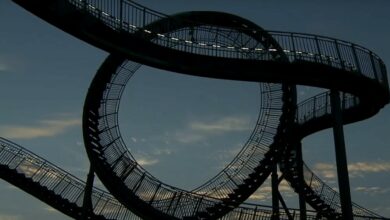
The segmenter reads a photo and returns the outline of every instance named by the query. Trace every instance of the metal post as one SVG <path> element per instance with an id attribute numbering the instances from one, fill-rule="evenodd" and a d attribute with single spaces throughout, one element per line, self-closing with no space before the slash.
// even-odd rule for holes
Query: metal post
<path id="1" fill-rule="evenodd" d="M 94 170 L 91 164 L 90 166 L 89 172 L 88 174 L 85 189 L 84 189 L 83 208 L 82 219 L 86 220 L 91 218 L 87 218 L 92 215 L 93 210 L 92 201 L 92 193 L 94 178 Z"/>
<path id="2" fill-rule="evenodd" d="M 315 40 L 317 51 L 316 51 L 320 61 L 322 64 L 322 56 L 320 47 L 319 43 L 318 38 L 317 36 L 313 37 L 315 38 Z"/>
<path id="3" fill-rule="evenodd" d="M 274 161 L 273 165 L 271 177 L 272 187 L 272 208 L 273 206 L 272 220 L 279 220 L 279 196 L 278 183 L 279 185 L 277 170 L 277 163 L 275 162 Z"/>
<path id="4" fill-rule="evenodd" d="M 371 51 L 370 52 L 370 59 L 373 72 L 375 80 L 379 81 L 378 79 L 378 75 L 375 64 L 373 57 L 373 55 Z"/>
<path id="5" fill-rule="evenodd" d="M 304 184 L 304 179 L 303 160 L 302 149 L 302 145 L 299 141 L 296 146 L 296 158 L 298 170 L 299 186 L 299 198 L 300 216 L 300 220 L 306 220 L 306 204 L 305 199 L 303 194 L 304 192 L 303 188 Z"/>
<path id="6" fill-rule="evenodd" d="M 120 30 L 124 29 L 122 28 L 123 26 L 123 20 L 124 22 L 123 15 L 123 0 L 120 0 L 120 6 L 119 4 L 120 9 L 120 13 L 119 17 L 120 21 Z"/>
<path id="7" fill-rule="evenodd" d="M 378 61 L 380 62 L 380 71 L 381 77 L 383 81 L 382 84 L 384 84 L 388 91 L 389 89 L 389 87 L 387 73 L 386 68 L 383 62 L 382 61 Z"/>
<path id="8" fill-rule="evenodd" d="M 280 192 L 278 192 L 279 200 L 284 210 L 286 215 L 287 215 L 288 219 L 288 220 L 292 220 L 294 219 L 290 212 L 289 211 L 289 210 Z"/>
<path id="9" fill-rule="evenodd" d="M 295 46 L 293 33 L 290 34 L 290 35 L 292 46 L 292 51 L 294 58 L 295 61 L 296 59 L 296 51 L 297 53 Z"/>
<path id="10" fill-rule="evenodd" d="M 344 71 L 345 70 L 345 66 L 344 62 L 345 62 L 342 58 L 338 42 L 337 41 L 337 40 L 334 41 L 335 43 L 337 55 L 339 57 L 337 57 L 340 62 L 341 67 Z"/>
<path id="11" fill-rule="evenodd" d="M 352 51 L 355 63 L 357 70 L 359 73 L 360 74 L 362 73 L 360 64 L 357 54 L 356 49 L 356 45 L 354 44 L 352 44 Z"/>
<path id="12" fill-rule="evenodd" d="M 347 163 L 347 159 L 346 152 L 343 129 L 342 116 L 340 98 L 339 92 L 335 90 L 331 90 L 330 99 L 331 97 L 331 105 L 333 121 L 333 130 L 335 146 L 338 181 L 340 193 L 340 197 L 342 214 L 344 220 L 353 220 L 353 216 L 351 199 L 349 179 Z"/>

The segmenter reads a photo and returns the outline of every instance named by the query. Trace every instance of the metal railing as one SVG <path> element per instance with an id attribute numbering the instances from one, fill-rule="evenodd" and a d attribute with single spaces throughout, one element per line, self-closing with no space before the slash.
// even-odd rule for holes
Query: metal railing
<path id="1" fill-rule="evenodd" d="M 51 163 L 38 156 L 32 152 L 12 142 L 3 138 L 0 138 L 0 164 L 5 166 L 17 173 L 24 175 L 26 179 L 30 179 L 41 186 L 43 191 L 47 190 L 52 192 L 56 195 L 69 203 L 74 205 L 82 209 L 85 186 L 85 182 Z M 93 213 L 96 215 L 103 216 L 107 219 L 132 219 L 136 220 L 140 219 L 128 210 L 112 196 L 108 193 L 97 188 L 93 188 L 92 195 Z"/>
<path id="2" fill-rule="evenodd" d="M 321 93 L 299 103 L 297 106 L 296 123 L 301 125 L 313 119 L 319 118 L 327 115 L 331 115 L 330 90 L 325 92 Z M 344 111 L 356 107 L 361 103 L 358 97 L 347 93 L 340 93 L 341 105 L 341 110 Z"/>
<path id="3" fill-rule="evenodd" d="M 0 138 L 0 165 L 4 165 L 15 172 L 25 175 L 25 179 L 31 179 L 42 186 L 42 191 L 49 190 L 70 203 L 82 208 L 85 182 L 76 177 L 53 164 L 47 161 L 28 150 L 4 138 Z M 108 219 L 136 220 L 141 219 L 129 211 L 108 193 L 94 187 L 92 195 L 93 211 L 95 215 L 100 215 Z M 272 215 L 272 207 L 252 204 L 243 204 L 243 206 L 232 211 L 221 219 L 229 219 L 243 220 L 253 216 L 266 219 L 271 219 Z M 299 210 L 290 208 L 289 212 L 293 219 L 299 219 Z M 172 198 L 166 198 L 165 200 L 160 198 L 159 202 L 164 206 L 171 201 Z M 280 215 L 282 219 L 287 219 L 288 213 L 281 211 Z M 309 219 L 315 219 L 315 212 L 309 211 Z"/>
<path id="4" fill-rule="evenodd" d="M 297 110 L 296 123 L 302 125 L 307 122 L 311 120 L 323 117 L 327 115 L 331 115 L 330 92 L 324 92 L 305 100 L 297 105 Z M 303 170 L 304 170 L 303 174 L 306 185 L 313 190 L 314 193 L 332 209 L 337 213 L 341 213 L 341 206 L 340 197 L 339 193 L 329 186 L 310 170 L 307 165 L 304 164 Z M 342 111 L 346 111 L 358 107 L 360 103 L 359 98 L 350 94 L 346 93 L 340 93 L 341 103 L 341 107 Z M 370 219 L 384 219 L 381 216 L 353 202 L 352 207 L 355 218 L 360 216 L 361 218 Z M 295 166 L 297 164 L 291 164 L 292 168 L 294 168 L 294 172 L 299 172 Z"/>
<path id="5" fill-rule="evenodd" d="M 198 23 L 191 21 L 185 21 L 191 26 L 177 30 L 169 27 L 184 22 L 150 9 L 129 0 L 67 0 L 81 10 L 85 11 L 99 19 L 112 29 L 118 31 L 124 31 L 130 33 L 145 33 L 140 37 L 150 38 L 152 35 L 155 43 L 161 45 L 184 51 L 191 53 L 229 58 L 270 60 L 275 58 L 271 54 L 279 52 L 275 49 L 265 47 L 254 40 L 246 34 L 248 31 L 243 23 L 242 31 L 238 28 L 234 29 L 236 39 L 244 40 L 245 44 L 238 47 L 231 43 L 218 44 L 215 40 L 219 36 L 228 36 L 232 35 L 232 29 L 220 27 L 213 27 L 207 24 Z M 373 52 L 363 47 L 356 44 L 333 38 L 310 34 L 276 31 L 268 31 L 272 36 L 283 49 L 283 51 L 289 58 L 291 62 L 304 61 L 323 64 L 355 73 L 377 81 L 386 88 L 388 88 L 388 83 L 386 69 L 382 60 Z M 162 30 L 176 30 L 172 33 L 160 33 L 149 30 L 146 27 L 161 19 L 167 20 L 163 25 L 168 26 Z M 250 30 L 255 33 L 260 30 Z M 214 31 L 214 36 L 209 34 Z M 204 32 L 208 33 L 206 35 L 202 34 Z"/>
<path id="6" fill-rule="evenodd" d="M 338 213 L 341 213 L 341 207 L 340 196 L 338 192 L 329 186 L 316 175 L 304 164 L 304 178 L 305 182 L 316 194 L 322 200 Z M 381 216 L 355 203 L 352 203 L 352 207 L 353 213 L 355 217 L 361 217 L 365 219 L 386 219 Z"/>

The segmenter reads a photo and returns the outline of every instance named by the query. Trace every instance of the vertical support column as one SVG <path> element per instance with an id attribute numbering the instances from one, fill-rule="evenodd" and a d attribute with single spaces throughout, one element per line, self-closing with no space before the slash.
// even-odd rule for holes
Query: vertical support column
<path id="1" fill-rule="evenodd" d="M 272 220 L 279 220 L 279 193 L 278 186 L 279 184 L 277 170 L 277 164 L 274 160 L 272 167 L 273 165 L 271 177 L 272 189 L 272 205 L 273 209 Z"/>
<path id="2" fill-rule="evenodd" d="M 330 95 L 331 101 L 331 105 L 333 121 L 333 130 L 335 146 L 336 158 L 337 171 L 338 177 L 338 182 L 340 193 L 341 208 L 342 212 L 342 216 L 344 220 L 353 220 L 353 216 L 351 198 L 347 160 L 343 129 L 342 116 L 340 98 L 339 92 L 332 89 Z"/>
<path id="3" fill-rule="evenodd" d="M 94 178 L 94 170 L 92 164 L 91 164 L 87 178 L 86 185 L 84 190 L 83 207 L 83 213 L 82 219 L 84 220 L 91 219 L 87 217 L 89 216 L 92 216 L 93 209 L 92 202 L 92 193 Z"/>
<path id="4" fill-rule="evenodd" d="M 305 199 L 303 194 L 304 192 L 303 188 L 304 184 L 304 178 L 303 161 L 302 150 L 302 146 L 301 142 L 300 142 L 296 144 L 296 158 L 298 170 L 299 186 L 299 198 L 300 216 L 300 220 L 306 220 L 306 204 Z"/>
<path id="5" fill-rule="evenodd" d="M 124 23 L 123 14 L 123 0 L 120 0 L 119 10 L 120 16 L 119 14 L 120 24 L 120 30 L 124 29 L 123 28 L 123 21 Z"/>

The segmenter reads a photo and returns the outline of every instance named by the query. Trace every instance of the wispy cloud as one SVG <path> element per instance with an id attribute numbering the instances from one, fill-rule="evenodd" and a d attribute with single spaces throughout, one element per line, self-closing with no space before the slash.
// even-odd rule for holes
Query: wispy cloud
<path id="1" fill-rule="evenodd" d="M 139 165 L 144 166 L 149 166 L 157 164 L 160 161 L 156 159 L 146 158 L 137 158 L 136 161 L 137 161 Z"/>
<path id="2" fill-rule="evenodd" d="M 386 172 L 390 172 L 390 162 L 355 162 L 357 163 L 352 163 L 348 165 L 348 169 L 349 171 L 350 177 L 364 177 L 365 174 L 373 173 Z M 314 167 L 315 172 L 319 174 L 321 176 L 328 179 L 335 179 L 337 175 L 336 170 L 336 166 L 335 164 L 325 163 L 317 163 Z"/>
<path id="3" fill-rule="evenodd" d="M 390 188 L 384 188 L 375 186 L 371 187 L 359 186 L 360 187 L 356 187 L 355 186 L 354 191 L 361 192 L 371 195 L 380 194 L 384 194 L 390 192 Z"/>
<path id="4" fill-rule="evenodd" d="M 201 134 L 195 133 L 191 131 L 185 130 L 187 131 L 179 131 L 174 134 L 174 137 L 173 137 L 175 141 L 184 144 L 188 144 L 195 143 L 201 141 L 203 141 L 206 137 L 206 136 Z"/>
<path id="5" fill-rule="evenodd" d="M 133 152 L 133 155 L 139 165 L 144 166 L 151 166 L 156 164 L 160 162 L 152 153 L 140 152 L 141 151 L 137 152 Z"/>
<path id="6" fill-rule="evenodd" d="M 146 148 L 142 151 L 132 152 L 138 163 L 144 166 L 151 166 L 160 163 L 160 161 L 165 161 L 162 158 L 176 153 L 183 150 L 176 146 L 190 146 L 194 144 L 205 146 L 209 144 L 209 138 L 212 138 L 228 132 L 243 131 L 250 129 L 249 117 L 239 116 L 230 116 L 228 117 L 221 117 L 220 119 L 208 122 L 198 120 L 196 121 L 191 121 L 179 129 L 171 131 L 167 131 L 147 140 L 143 138 L 134 136 L 130 137 L 129 142 L 140 144 L 147 143 Z M 216 155 L 217 159 L 223 161 L 228 158 L 230 159 L 241 149 L 242 145 L 241 143 L 237 148 L 231 149 L 226 149 L 226 151 L 220 151 L 218 155 Z M 152 147 L 149 146 L 155 146 L 154 143 L 165 143 L 158 148 Z"/>
<path id="7" fill-rule="evenodd" d="M 174 153 L 174 150 L 173 149 L 163 148 L 157 148 L 159 149 L 154 149 L 153 151 L 153 155 L 159 156 L 164 155 L 170 155 Z"/>
<path id="8" fill-rule="evenodd" d="M 390 170 L 390 162 L 357 162 L 359 163 L 354 163 L 349 165 L 348 168 L 350 172 L 366 172 L 370 173 L 385 172 L 389 172 Z"/>
<path id="9" fill-rule="evenodd" d="M 268 201 L 272 199 L 272 187 L 271 187 L 269 182 L 268 182 L 262 186 L 254 193 L 249 197 L 249 199 L 262 201 L 263 202 Z M 293 190 L 288 183 L 284 180 L 278 185 L 279 192 L 283 193 L 284 196 L 290 197 L 294 196 L 294 192 Z"/>
<path id="10" fill-rule="evenodd" d="M 14 215 L 8 215 L 0 214 L 0 220 L 20 220 L 21 218 L 20 216 Z"/>
<path id="11" fill-rule="evenodd" d="M 326 179 L 334 179 L 337 177 L 336 168 L 334 164 L 324 163 L 316 163 L 314 167 L 314 172 L 322 177 Z"/>
<path id="12" fill-rule="evenodd" d="M 226 117 L 215 121 L 207 122 L 194 122 L 190 123 L 190 128 L 195 131 L 208 132 L 218 133 L 222 133 L 234 131 L 242 131 L 251 130 L 249 117 L 246 117 L 241 116 L 237 117 Z"/>
<path id="13" fill-rule="evenodd" d="M 204 141 L 208 138 L 215 135 L 221 135 L 225 134 L 229 132 L 234 132 L 247 131 L 252 129 L 251 127 L 250 118 L 245 116 L 231 116 L 227 117 L 223 117 L 219 119 L 212 121 L 192 121 L 187 124 L 189 125 L 177 131 L 165 133 L 164 137 L 165 143 L 176 143 L 189 144 L 198 143 Z"/>
<path id="14" fill-rule="evenodd" d="M 30 139 L 46 137 L 52 137 L 64 133 L 71 128 L 77 126 L 81 125 L 81 120 L 73 118 L 66 118 L 68 119 L 45 120 L 38 121 L 35 125 L 6 125 L 0 126 L 0 135 L 7 138 L 20 139 Z"/>

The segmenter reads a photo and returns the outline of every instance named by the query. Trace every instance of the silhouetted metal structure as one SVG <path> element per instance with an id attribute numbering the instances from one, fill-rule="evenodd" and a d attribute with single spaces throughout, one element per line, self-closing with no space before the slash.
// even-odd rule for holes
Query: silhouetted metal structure
<path id="1" fill-rule="evenodd" d="M 331 38 L 309 34 L 268 31 L 243 18 L 220 12 L 187 12 L 169 16 L 160 13 L 128 0 L 12 0 L 24 8 L 61 29 L 93 45 L 111 53 L 101 66 L 91 84 L 85 101 L 83 119 L 83 130 L 85 146 L 91 163 L 91 171 L 85 183 L 30 152 L 5 139 L 0 139 L 0 174 L 2 178 L 31 194 L 71 217 L 79 219 L 254 219 L 353 219 L 385 219 L 380 216 L 348 200 L 348 188 L 341 191 L 342 197 L 322 181 L 302 162 L 301 140 L 306 136 L 323 129 L 335 126 L 336 146 L 343 142 L 341 125 L 365 119 L 375 114 L 389 102 L 389 90 L 385 65 L 379 57 L 369 50 L 357 45 Z M 142 63 L 171 71 L 205 77 L 259 82 L 261 104 L 256 125 L 249 139 L 235 158 L 219 173 L 191 192 L 163 183 L 140 166 L 131 154 L 121 136 L 118 124 L 118 110 L 122 93 L 126 85 Z M 273 207 L 257 206 L 243 202 L 259 188 L 271 173 L 273 182 Z M 286 179 L 300 196 L 300 210 L 288 209 L 277 189 L 281 179 Z M 296 84 L 316 86 L 329 89 L 328 91 L 296 104 Z M 112 195 L 93 187 L 94 172 Z M 339 167 L 346 169 L 346 156 L 341 154 Z M 305 201 L 316 211 L 307 211 Z M 283 173 L 281 177 L 277 177 L 278 166 Z M 283 209 L 279 210 L 279 201 Z"/>

